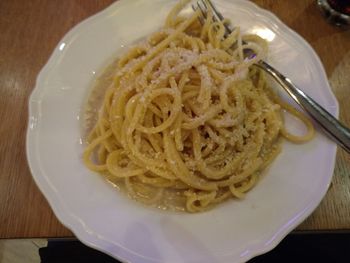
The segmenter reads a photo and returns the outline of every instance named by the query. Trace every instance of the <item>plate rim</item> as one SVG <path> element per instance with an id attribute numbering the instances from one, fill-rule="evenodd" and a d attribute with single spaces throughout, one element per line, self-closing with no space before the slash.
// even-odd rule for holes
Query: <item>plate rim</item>
<path id="1" fill-rule="evenodd" d="M 57 59 L 60 55 L 59 51 L 59 47 L 63 42 L 67 42 L 77 33 L 95 21 L 124 5 L 128 4 L 128 0 L 119 0 L 106 7 L 106 8 L 83 20 L 71 28 L 60 40 L 47 61 L 39 73 L 36 79 L 35 85 L 28 100 L 28 123 L 26 135 L 26 152 L 29 168 L 33 178 L 36 184 L 48 202 L 55 215 L 63 225 L 67 227 L 84 244 L 101 251 L 119 260 L 127 262 L 130 257 L 136 256 L 134 252 L 118 245 L 118 255 L 112 253 L 107 249 L 110 241 L 102 239 L 95 233 L 91 233 L 81 224 L 77 223 L 70 211 L 66 209 L 59 197 L 52 193 L 54 189 L 46 179 L 46 176 L 42 169 L 35 153 L 37 150 L 37 134 L 32 127 L 36 125 L 36 121 L 33 117 L 38 116 L 41 100 L 41 96 L 45 86 L 42 82 L 45 76 L 49 73 L 51 68 L 57 63 Z M 321 202 L 325 195 L 332 179 L 335 165 L 337 145 L 333 145 L 330 149 L 328 154 L 333 157 L 330 162 L 329 171 L 328 183 L 323 186 L 319 200 L 312 200 L 307 208 L 305 208 L 301 216 L 296 221 L 276 233 L 266 246 L 266 240 L 259 242 L 259 246 L 252 249 L 247 248 L 246 253 L 238 258 L 239 262 L 244 262 L 256 256 L 260 255 L 269 251 L 276 247 L 282 240 L 288 234 L 311 214 Z M 339 111 L 339 104 L 329 84 L 325 70 L 318 55 L 308 42 L 292 29 L 285 24 L 274 14 L 270 11 L 262 8 L 252 2 L 243 0 L 234 0 L 241 6 L 245 6 L 254 11 L 257 11 L 256 15 L 262 17 L 266 17 L 273 22 L 273 26 L 283 30 L 298 40 L 313 57 L 313 62 L 316 63 L 327 89 L 325 89 L 327 103 L 331 103 L 328 107 L 337 118 Z"/>

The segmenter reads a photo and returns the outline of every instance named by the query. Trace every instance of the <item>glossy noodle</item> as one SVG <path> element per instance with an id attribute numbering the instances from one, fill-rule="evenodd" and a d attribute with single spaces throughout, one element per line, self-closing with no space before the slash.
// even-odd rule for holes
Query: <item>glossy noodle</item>
<path id="1" fill-rule="evenodd" d="M 281 139 L 285 138 L 290 141 L 300 143 L 310 140 L 314 134 L 314 129 L 310 121 L 292 107 L 281 100 L 268 85 L 262 72 L 253 65 L 259 60 L 267 57 L 267 43 L 256 35 L 242 35 L 238 27 L 231 34 L 225 37 L 223 24 L 213 20 L 210 11 L 205 21 L 199 22 L 200 12 L 193 12 L 188 18 L 178 14 L 189 1 L 180 1 L 169 14 L 162 28 L 131 48 L 119 58 L 113 69 L 113 80 L 105 92 L 103 101 L 94 126 L 87 138 L 88 142 L 83 155 L 85 165 L 91 170 L 101 174 L 114 183 L 123 187 L 130 197 L 147 204 L 153 204 L 162 208 L 172 208 L 195 212 L 203 211 L 233 197 L 241 198 L 258 182 L 262 172 L 281 151 Z M 304 136 L 291 135 L 284 126 L 283 109 L 300 119 L 308 129 Z M 253 58 L 245 59 L 242 51 L 246 48 L 253 49 L 257 55 Z"/>

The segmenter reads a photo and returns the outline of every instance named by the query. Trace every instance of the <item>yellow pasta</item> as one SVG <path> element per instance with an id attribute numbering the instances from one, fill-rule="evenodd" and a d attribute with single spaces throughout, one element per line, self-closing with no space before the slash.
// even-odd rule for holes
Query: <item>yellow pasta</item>
<path id="1" fill-rule="evenodd" d="M 238 27 L 228 36 L 224 37 L 224 24 L 214 20 L 210 11 L 202 24 L 198 19 L 200 15 L 198 11 L 187 17 L 179 16 L 180 11 L 190 1 L 180 1 L 169 14 L 163 27 L 143 41 L 130 49 L 113 64 L 113 78 L 106 92 L 94 126 L 87 138 L 87 145 L 83 155 L 84 164 L 93 171 L 100 173 L 109 180 L 124 187 L 129 196 L 144 203 L 157 205 L 163 208 L 172 208 L 195 212 L 206 210 L 230 198 L 242 198 L 259 180 L 261 172 L 270 164 L 280 151 L 282 138 L 298 143 L 310 140 L 314 134 L 314 129 L 310 121 L 292 107 L 281 100 L 269 87 L 262 72 L 254 66 L 257 61 L 266 57 L 267 47 L 266 43 L 256 35 L 243 36 Z M 308 130 L 306 136 L 296 136 L 289 133 L 284 126 L 282 115 L 283 108 L 305 123 Z M 246 48 L 253 49 L 257 56 L 251 59 L 245 59 L 242 52 Z"/>

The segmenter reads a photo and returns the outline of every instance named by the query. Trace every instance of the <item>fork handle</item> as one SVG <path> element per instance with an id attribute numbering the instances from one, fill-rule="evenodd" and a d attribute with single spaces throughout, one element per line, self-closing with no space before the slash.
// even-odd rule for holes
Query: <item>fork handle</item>
<path id="1" fill-rule="evenodd" d="M 293 82 L 278 71 L 267 63 L 263 61 L 259 61 L 256 65 L 270 74 L 287 92 L 319 125 L 323 128 L 326 134 L 345 150 L 350 154 L 350 129 L 345 126 L 341 123 L 326 110 L 309 96 L 299 89 Z"/>

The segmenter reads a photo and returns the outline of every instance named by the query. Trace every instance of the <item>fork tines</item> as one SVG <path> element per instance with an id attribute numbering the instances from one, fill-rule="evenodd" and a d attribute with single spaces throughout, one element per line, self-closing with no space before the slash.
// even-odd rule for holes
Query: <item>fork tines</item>
<path id="1" fill-rule="evenodd" d="M 192 5 L 192 9 L 195 11 L 199 9 L 201 11 L 203 18 L 199 19 L 202 24 L 204 23 L 204 19 L 207 17 L 207 13 L 209 8 L 213 11 L 213 17 L 214 21 L 221 21 L 221 23 L 224 19 L 223 15 L 222 15 L 210 0 L 200 0 L 196 2 L 197 6 L 196 7 L 193 3 Z M 230 34 L 233 31 L 230 26 L 225 23 L 224 25 L 226 32 L 226 34 Z"/>

